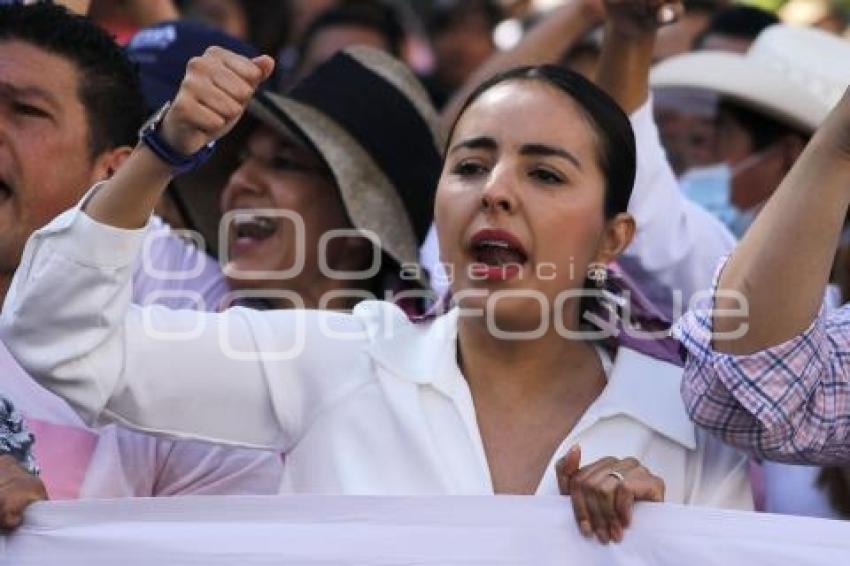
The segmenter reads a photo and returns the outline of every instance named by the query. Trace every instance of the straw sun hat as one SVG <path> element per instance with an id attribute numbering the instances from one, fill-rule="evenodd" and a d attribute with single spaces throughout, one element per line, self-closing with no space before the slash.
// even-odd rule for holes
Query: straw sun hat
<path id="1" fill-rule="evenodd" d="M 383 252 L 399 264 L 418 263 L 418 250 L 425 239 L 432 220 L 434 195 L 441 168 L 442 139 L 437 115 L 423 87 L 403 63 L 378 50 L 364 47 L 354 47 L 341 52 L 315 70 L 285 95 L 263 91 L 256 94 L 248 109 L 250 115 L 288 138 L 313 150 L 321 156 L 334 176 L 347 212 L 355 228 L 370 231 L 378 236 Z M 221 244 L 218 227 L 218 193 L 209 189 L 213 177 L 219 177 L 228 168 L 220 162 L 177 185 L 181 198 L 185 201 L 193 223 L 208 242 Z M 245 142 L 238 133 L 220 153 L 233 154 L 233 146 Z"/>

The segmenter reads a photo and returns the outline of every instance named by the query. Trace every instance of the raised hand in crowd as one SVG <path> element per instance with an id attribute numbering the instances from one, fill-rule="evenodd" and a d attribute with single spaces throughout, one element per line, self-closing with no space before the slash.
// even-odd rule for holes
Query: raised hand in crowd
<path id="1" fill-rule="evenodd" d="M 653 33 L 661 26 L 673 23 L 684 13 L 684 7 L 681 2 L 668 0 L 604 0 L 607 27 L 619 33 L 630 36 L 639 36 L 649 33 Z"/>
<path id="2" fill-rule="evenodd" d="M 23 512 L 30 504 L 47 499 L 46 489 L 39 477 L 25 470 L 13 456 L 7 454 L 0 456 L 0 530 L 11 530 L 17 528 L 23 522 Z"/>
<path id="3" fill-rule="evenodd" d="M 650 472 L 635 458 L 618 459 L 610 456 L 580 468 L 581 450 L 575 445 L 557 464 L 558 485 L 562 494 L 571 497 L 575 517 L 580 530 L 585 537 L 595 536 L 603 543 L 623 541 L 624 531 L 631 523 L 634 504 L 639 501 L 664 502 L 665 486 L 663 480 Z"/>
<path id="4" fill-rule="evenodd" d="M 525 35 L 520 43 L 512 49 L 493 56 L 475 72 L 464 87 L 458 90 L 443 110 L 443 125 L 447 128 L 454 122 L 467 97 L 481 84 L 492 76 L 515 67 L 531 65 L 554 64 L 576 43 L 592 30 L 604 22 L 605 12 L 602 0 L 571 0 L 547 14 L 544 19 Z"/>
<path id="5" fill-rule="evenodd" d="M 649 70 L 651 66 L 656 33 L 658 28 L 675 20 L 683 11 L 682 5 L 676 1 L 672 3 L 667 0 L 605 0 L 606 21 L 605 28 L 605 35 L 596 82 L 614 98 L 627 113 L 631 113 L 638 109 L 646 100 L 649 92 Z"/>
<path id="6" fill-rule="evenodd" d="M 749 331 L 734 339 L 714 339 L 716 351 L 735 354 L 747 354 L 785 342 L 806 330 L 818 314 L 822 301 L 850 200 L 850 94 L 846 94 L 817 132 L 790 172 L 747 233 L 725 267 L 718 283 L 717 309 L 739 308 L 741 298 L 747 302 L 749 313 L 748 317 L 715 316 L 714 333 L 733 333 L 745 321 Z"/>
<path id="7" fill-rule="evenodd" d="M 847 416 L 850 405 L 850 356 L 850 307 L 845 306 L 828 314 L 819 314 L 850 199 L 850 93 L 845 93 L 806 147 L 783 182 L 768 201 L 721 272 L 712 308 L 691 310 L 674 332 L 689 351 L 683 394 L 692 418 L 730 443 L 762 457 L 782 461 L 837 465 L 850 463 L 850 426 Z"/>
<path id="8" fill-rule="evenodd" d="M 250 59 L 217 47 L 210 47 L 203 56 L 190 60 L 181 88 L 159 124 L 158 129 L 163 141 L 174 151 L 188 158 L 200 151 L 208 144 L 227 134 L 240 118 L 257 87 L 273 73 L 274 60 L 266 55 Z M 86 209 L 90 216 L 100 222 L 124 228 L 136 228 L 144 225 L 173 175 L 173 169 L 142 144 L 112 179 L 93 195 Z"/>

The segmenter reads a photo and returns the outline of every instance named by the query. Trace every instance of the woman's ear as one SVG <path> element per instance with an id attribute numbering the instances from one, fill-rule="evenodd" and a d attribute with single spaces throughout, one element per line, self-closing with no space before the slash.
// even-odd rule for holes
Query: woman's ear
<path id="1" fill-rule="evenodd" d="M 596 257 L 594 261 L 597 263 L 607 264 L 614 260 L 629 246 L 633 239 L 636 231 L 636 225 L 633 217 L 627 213 L 619 213 L 612 219 L 607 221 L 601 238 Z"/>

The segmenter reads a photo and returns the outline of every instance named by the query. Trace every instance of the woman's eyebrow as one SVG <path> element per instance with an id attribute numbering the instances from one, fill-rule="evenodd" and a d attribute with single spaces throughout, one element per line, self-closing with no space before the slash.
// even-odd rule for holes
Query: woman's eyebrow
<path id="1" fill-rule="evenodd" d="M 492 138 L 484 136 L 480 136 L 461 141 L 455 145 L 450 149 L 449 153 L 453 153 L 461 149 L 483 149 L 493 151 L 498 150 L 498 143 Z"/>
<path id="2" fill-rule="evenodd" d="M 564 149 L 544 144 L 524 144 L 520 151 L 520 155 L 527 156 L 551 156 L 564 158 L 569 161 L 580 170 L 582 169 L 581 163 L 575 155 Z"/>

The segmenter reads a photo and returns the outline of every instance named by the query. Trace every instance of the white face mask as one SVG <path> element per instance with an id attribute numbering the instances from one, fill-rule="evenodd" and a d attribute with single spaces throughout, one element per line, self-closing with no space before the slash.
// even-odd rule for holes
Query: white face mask
<path id="1" fill-rule="evenodd" d="M 732 203 L 731 198 L 732 180 L 739 174 L 757 164 L 765 155 L 770 148 L 741 160 L 734 168 L 725 163 L 708 166 L 691 168 L 683 174 L 679 181 L 681 190 L 687 198 L 709 211 L 728 227 L 737 238 L 741 238 L 746 230 L 753 222 L 758 207 L 747 210 L 741 210 Z"/>

